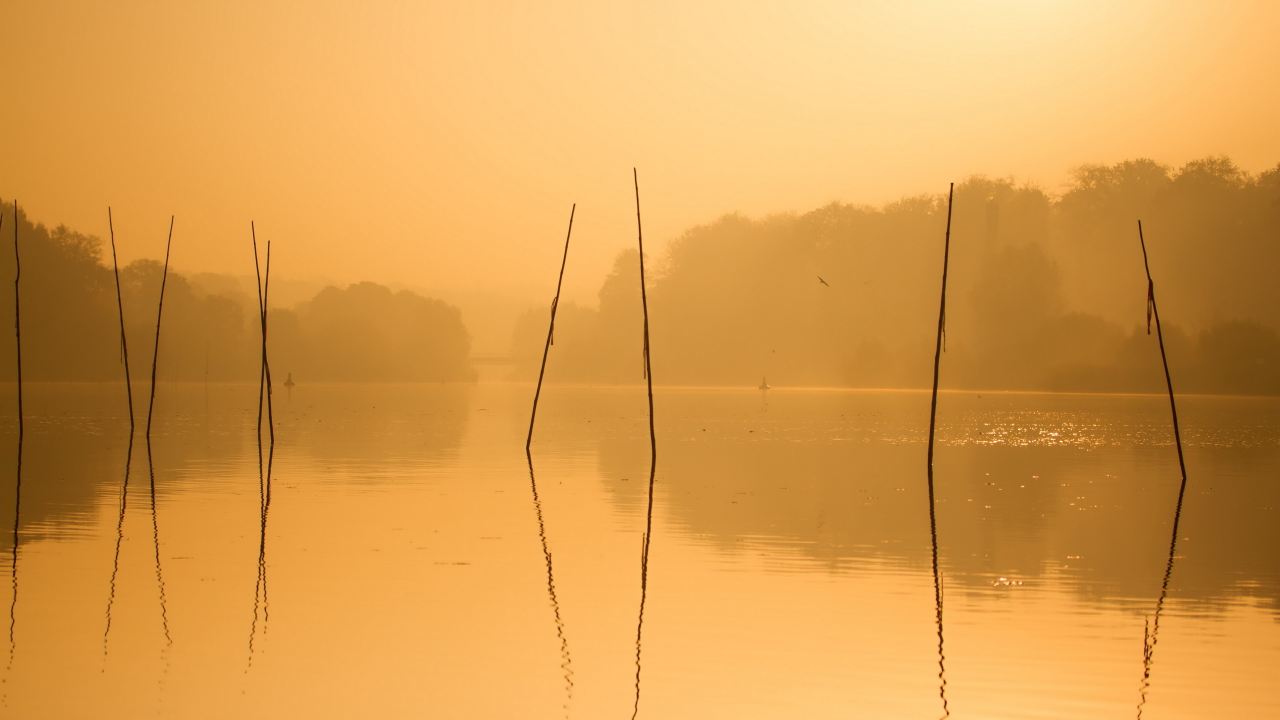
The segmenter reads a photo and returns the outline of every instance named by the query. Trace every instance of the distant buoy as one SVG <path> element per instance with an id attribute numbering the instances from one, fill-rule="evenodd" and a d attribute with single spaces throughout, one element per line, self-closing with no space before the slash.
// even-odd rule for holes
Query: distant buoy
<path id="1" fill-rule="evenodd" d="M 283 386 L 287 388 L 291 388 L 295 386 L 295 384 L 292 380 L 291 373 L 289 373 L 285 382 Z"/>
<path id="2" fill-rule="evenodd" d="M 765 391 L 771 389 L 767 382 L 767 378 L 762 377 L 762 382 L 758 389 Z"/>

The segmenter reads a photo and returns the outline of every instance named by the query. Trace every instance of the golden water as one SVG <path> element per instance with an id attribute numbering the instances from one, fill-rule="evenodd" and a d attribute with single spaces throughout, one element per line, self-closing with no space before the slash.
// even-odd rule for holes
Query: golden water
<path id="1" fill-rule="evenodd" d="M 16 563 L 12 563 L 17 435 L 12 417 L 4 425 L 0 514 L 12 638 L 5 661 L 0 716 L 19 718 L 561 718 L 627 718 L 635 703 L 640 554 L 650 464 L 644 389 L 546 387 L 533 448 L 538 507 L 523 446 L 532 391 L 530 386 L 302 386 L 276 394 L 269 509 L 254 434 L 256 385 L 160 385 L 152 441 L 134 440 L 123 519 L 119 508 L 129 446 L 122 386 L 27 386 Z M 1280 715 L 1274 677 L 1280 662 L 1280 401 L 1189 396 L 1180 400 L 1190 479 L 1156 644 L 1144 662 L 1144 647 L 1166 571 L 1179 477 L 1165 397 L 946 393 L 940 398 L 936 504 L 943 592 L 941 665 L 924 464 L 929 396 L 918 392 L 658 389 L 656 495 L 641 656 L 639 718 L 938 718 L 1001 718 L 1128 718 L 1171 718 L 1270 718 Z"/>

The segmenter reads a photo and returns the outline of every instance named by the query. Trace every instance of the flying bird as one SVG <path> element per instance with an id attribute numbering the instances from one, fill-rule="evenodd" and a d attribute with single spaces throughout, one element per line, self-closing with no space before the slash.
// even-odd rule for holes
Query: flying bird
<path id="1" fill-rule="evenodd" d="M 823 279 L 819 276 L 818 277 L 819 283 L 825 286 L 830 287 L 830 285 Z"/>

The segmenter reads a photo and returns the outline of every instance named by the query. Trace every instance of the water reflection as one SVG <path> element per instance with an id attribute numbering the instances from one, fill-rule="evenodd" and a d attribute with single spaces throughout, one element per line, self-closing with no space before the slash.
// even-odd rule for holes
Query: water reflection
<path id="1" fill-rule="evenodd" d="M 834 572 L 855 571 L 874 559 L 928 571 L 933 563 L 930 541 L 912 528 L 924 493 L 906 480 L 919 465 L 921 430 L 912 439 L 910 425 L 927 419 L 928 395 L 789 395 L 776 391 L 767 413 L 747 404 L 748 395 L 673 393 L 665 400 L 681 428 L 666 439 L 666 508 L 683 535 L 728 553 L 740 551 L 745 539 L 796 554 L 773 565 L 780 571 L 804 571 L 816 564 Z M 1012 404 L 1039 404 L 1058 418 L 1057 433 L 1067 423 L 1083 429 L 1095 425 L 1089 397 L 1037 396 L 976 397 L 944 394 L 941 402 L 951 405 L 939 419 L 958 418 L 941 428 L 937 470 L 949 479 L 937 489 L 936 505 L 945 525 L 939 569 L 966 590 L 989 595 L 1001 576 L 1029 583 L 1061 581 L 1090 602 L 1131 607 L 1161 586 L 1163 572 L 1149 560 L 1168 554 L 1169 516 L 1149 499 L 1169 484 L 1167 470 L 1178 472 L 1156 435 L 1162 398 L 1120 398 L 1118 413 L 1097 429 L 1101 440 L 1087 444 L 976 444 L 968 441 L 965 427 L 998 421 Z M 1255 468 L 1274 467 L 1280 457 L 1275 404 L 1221 399 L 1188 399 L 1186 415 L 1213 420 L 1218 434 L 1231 434 L 1223 425 L 1232 422 L 1255 446 L 1231 449 L 1200 445 L 1189 451 L 1207 476 L 1218 477 L 1196 497 L 1197 546 L 1214 559 L 1180 567 L 1180 590 L 1208 611 L 1246 595 L 1274 604 L 1280 596 L 1280 532 L 1267 509 L 1280 504 L 1280 487 L 1262 481 Z M 601 482 L 624 515 L 643 512 L 645 500 L 639 483 L 623 482 L 643 460 L 634 429 L 602 427 L 596 430 Z M 617 400 L 597 415 L 619 418 L 636 411 Z M 1125 404 L 1148 404 L 1150 420 L 1139 422 Z M 1234 405 L 1233 412 L 1205 405 Z"/>
<path id="2" fill-rule="evenodd" d="M 567 717 L 570 704 L 573 697 L 573 675 L 572 662 L 561 612 L 561 607 L 556 593 L 553 560 L 548 541 L 542 505 L 538 490 L 531 453 L 526 444 L 526 456 L 528 463 L 531 489 L 538 526 L 538 534 L 546 566 L 546 580 L 548 596 L 553 612 L 557 637 L 560 643 L 561 665 L 564 674 L 565 688 L 565 700 L 564 707 Z"/>
<path id="3" fill-rule="evenodd" d="M 260 610 L 264 637 L 266 633 L 269 616 L 266 549 L 267 526 L 272 492 L 272 465 L 274 458 L 274 442 L 269 443 L 266 453 L 265 470 L 263 462 L 263 448 L 259 440 L 258 453 L 259 475 L 259 538 L 253 616 L 248 644 L 248 660 L 245 672 L 251 669 L 255 651 L 254 643 L 257 632 Z"/>
<path id="4" fill-rule="evenodd" d="M 931 443 L 927 470 L 928 478 L 928 499 L 930 528 L 932 569 L 937 632 L 939 695 L 942 707 L 942 718 L 950 716 L 946 694 L 943 600 L 943 584 L 939 561 L 936 503 L 934 488 L 933 453 Z"/>
<path id="5" fill-rule="evenodd" d="M 11 554 L 11 599 L 9 615 L 9 652 L 5 678 L 6 683 L 11 672 L 16 652 L 16 613 L 19 589 L 18 580 L 18 567 L 20 551 L 20 532 L 22 489 L 23 431 L 22 415 L 19 410 L 19 425 L 16 455 L 14 503 Z M 21 388 L 19 383 L 19 397 L 21 397 Z"/>
<path id="6" fill-rule="evenodd" d="M 119 495 L 118 514 L 116 525 L 116 536 L 113 555 L 112 569 L 110 578 L 108 599 L 105 614 L 106 621 L 103 638 L 103 645 L 104 673 L 112 621 L 112 609 L 115 601 L 117 580 L 120 564 L 120 553 L 124 537 L 124 525 L 126 517 L 132 452 L 134 437 L 133 427 L 131 428 L 126 455 L 126 461 Z"/>
<path id="7" fill-rule="evenodd" d="M 160 616 L 165 642 L 165 656 L 167 661 L 168 653 L 172 647 L 172 638 L 170 633 L 165 585 L 161 560 L 159 523 L 158 516 L 155 467 L 152 455 L 150 438 L 146 437 L 149 476 L 150 482 L 149 487 L 153 545 L 155 564 L 155 573 L 157 584 Z"/>
<path id="8" fill-rule="evenodd" d="M 1031 714 L 1061 720 L 1134 713 L 1135 639 L 1158 596 L 1160 659 L 1143 715 L 1265 717 L 1279 711 L 1264 676 L 1279 656 L 1280 531 L 1277 527 L 1280 403 L 1208 398 L 1179 402 L 1195 484 L 1185 492 L 1183 512 L 1168 512 L 1177 478 L 1163 399 L 941 394 L 935 514 L 926 532 L 921 477 L 927 393 L 810 393 L 774 388 L 764 408 L 752 391 L 656 390 L 662 402 L 663 483 L 653 483 L 644 388 L 554 388 L 538 411 L 538 463 L 520 451 L 527 432 L 529 387 L 300 386 L 281 398 L 276 448 L 254 458 L 254 386 L 212 386 L 206 413 L 203 387 L 175 385 L 159 392 L 146 488 L 119 474 L 132 461 L 118 389 L 35 388 L 31 391 L 19 498 L 16 472 L 0 485 L 4 528 L 18 528 L 20 599 L 10 617 L 24 646 L 6 677 L 10 715 L 33 718 L 175 716 L 192 707 L 211 717 L 334 716 L 545 717 L 605 717 L 636 709 L 636 639 L 642 640 L 644 710 L 650 717 L 937 717 L 940 698 L 957 717 Z M 636 607 L 636 560 L 646 592 L 643 616 Z M 5 465 L 17 469 L 16 442 L 0 447 Z M 150 519 L 136 514 L 138 490 L 149 493 Z M 249 585 L 255 585 L 254 616 L 243 608 Z M 646 530 L 662 561 L 643 553 Z M 265 651 L 268 576 L 271 641 Z M 1009 432 L 973 442 L 997 425 Z M 16 421 L 0 425 L 15 440 Z"/>
<path id="9" fill-rule="evenodd" d="M 1140 689 L 1140 698 L 1137 708 L 1137 718 L 1141 720 L 1144 708 L 1147 702 L 1155 648 L 1158 640 L 1159 626 L 1161 617 L 1168 594 L 1170 580 L 1176 555 L 1180 523 L 1187 484 L 1187 479 L 1181 444 L 1178 448 L 1179 465 L 1181 470 L 1181 480 L 1173 518 L 1170 545 L 1159 597 L 1156 604 L 1153 617 L 1149 625 L 1144 621 L 1143 664 L 1143 674 Z"/>

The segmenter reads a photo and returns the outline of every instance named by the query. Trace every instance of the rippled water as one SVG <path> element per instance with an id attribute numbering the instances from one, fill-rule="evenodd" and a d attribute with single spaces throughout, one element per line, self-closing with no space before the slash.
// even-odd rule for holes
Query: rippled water
<path id="1" fill-rule="evenodd" d="M 531 386 L 301 386 L 275 396 L 276 443 L 261 471 L 254 432 L 256 385 L 160 385 L 150 453 L 140 434 L 130 451 L 122 385 L 29 387 L 19 493 L 16 423 L 3 420 L 1 527 L 18 529 L 3 533 L 12 627 L 0 711 L 12 718 L 259 717 L 630 718 L 637 693 L 636 636 L 649 449 L 644 389 L 547 387 L 533 447 L 534 484 L 523 449 Z M 1150 638 L 1168 561 L 1179 475 L 1165 397 L 946 393 L 940 398 L 936 504 L 943 597 L 940 659 L 925 471 L 928 395 L 916 392 L 658 389 L 656 495 L 639 679 L 640 718 L 937 718 L 1009 718 L 1122 718 L 1146 718 L 1280 717 L 1273 676 L 1280 665 L 1280 485 L 1280 401 L 1192 396 L 1180 399 L 1189 478 L 1177 549 L 1154 644 Z"/>

